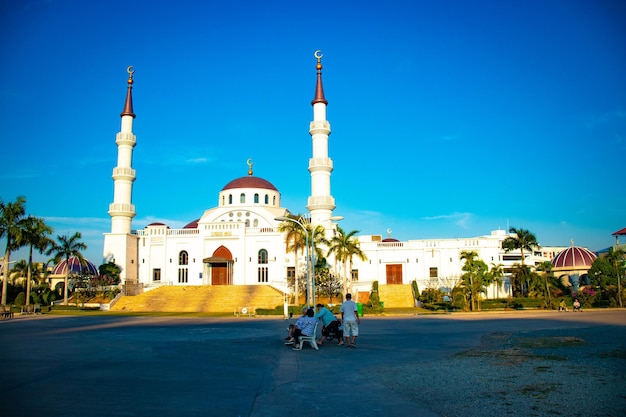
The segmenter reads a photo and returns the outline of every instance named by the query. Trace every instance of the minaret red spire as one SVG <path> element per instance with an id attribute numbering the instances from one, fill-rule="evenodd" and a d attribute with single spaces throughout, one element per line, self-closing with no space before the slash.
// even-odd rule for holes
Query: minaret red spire
<path id="1" fill-rule="evenodd" d="M 127 94 L 123 112 L 121 113 L 120 117 L 126 116 L 130 116 L 134 118 L 136 117 L 133 111 L 132 96 L 132 92 L 133 76 L 134 70 L 132 66 L 130 66 L 126 69 L 129 75 L 128 82 Z"/>
<path id="2" fill-rule="evenodd" d="M 320 50 L 317 50 L 314 55 L 317 59 L 317 66 L 316 64 L 317 72 L 317 82 L 316 87 L 315 96 L 311 104 L 313 105 L 316 103 L 323 103 L 327 105 L 328 103 L 324 96 L 323 88 L 322 83 L 322 71 L 321 59 L 323 55 Z"/>

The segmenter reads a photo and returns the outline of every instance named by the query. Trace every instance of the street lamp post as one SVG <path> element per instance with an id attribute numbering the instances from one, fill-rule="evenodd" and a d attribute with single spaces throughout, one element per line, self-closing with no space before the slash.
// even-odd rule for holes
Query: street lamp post
<path id="1" fill-rule="evenodd" d="M 314 287 L 314 285 L 312 289 L 311 282 L 311 270 L 309 264 L 310 259 L 309 246 L 309 239 L 308 232 L 305 226 L 299 221 L 295 219 L 288 217 L 283 216 L 279 217 L 276 217 L 275 220 L 280 221 L 290 221 L 295 223 L 299 225 L 303 230 L 305 234 L 306 258 L 306 266 L 307 288 L 307 301 L 308 307 L 311 307 L 311 292 Z M 297 295 L 297 287 L 295 291 Z M 297 257 L 297 251 L 296 254 Z M 296 301 L 297 304 L 297 298 Z"/>

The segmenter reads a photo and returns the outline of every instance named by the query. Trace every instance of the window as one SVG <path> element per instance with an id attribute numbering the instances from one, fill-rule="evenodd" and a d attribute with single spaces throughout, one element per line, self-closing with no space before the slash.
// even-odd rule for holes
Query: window
<path id="1" fill-rule="evenodd" d="M 153 269 L 153 281 L 158 282 L 162 281 L 161 280 L 161 270 L 160 268 L 157 268 Z"/>
<path id="2" fill-rule="evenodd" d="M 182 251 L 179 253 L 178 264 L 181 265 L 188 265 L 188 254 L 186 251 Z"/>
<path id="3" fill-rule="evenodd" d="M 259 203 L 259 195 L 260 194 L 256 193 L 254 195 L 254 203 L 257 204 Z"/>
<path id="4" fill-rule="evenodd" d="M 273 197 L 273 201 L 272 205 L 275 206 L 276 206 L 276 196 Z"/>
<path id="5" fill-rule="evenodd" d="M 438 268 L 436 267 L 431 267 L 429 268 L 430 272 L 430 278 L 437 278 L 438 276 Z"/>
<path id="6" fill-rule="evenodd" d="M 245 222 L 245 227 L 250 227 L 250 219 L 246 219 Z"/>
<path id="7" fill-rule="evenodd" d="M 358 271 L 357 269 L 353 269 L 351 272 L 351 278 L 353 282 L 357 282 L 358 280 Z"/>
<path id="8" fill-rule="evenodd" d="M 260 249 L 258 253 L 258 264 L 267 264 L 268 262 L 268 254 L 267 250 L 263 249 Z"/>
<path id="9" fill-rule="evenodd" d="M 240 203 L 245 203 L 245 195 L 246 194 L 242 193 L 240 195 Z"/>
<path id="10" fill-rule="evenodd" d="M 258 270 L 258 282 L 260 283 L 264 283 L 268 282 L 268 267 L 259 267 Z"/>
<path id="11" fill-rule="evenodd" d="M 228 204 L 232 204 L 233 203 L 232 194 L 229 194 L 228 203 Z"/>
<path id="12" fill-rule="evenodd" d="M 269 204 L 269 197 L 266 193 L 264 200 L 264 202 L 266 205 Z"/>
<path id="13" fill-rule="evenodd" d="M 181 283 L 187 283 L 188 281 L 188 268 L 179 268 L 178 271 L 178 282 Z"/>
<path id="14" fill-rule="evenodd" d="M 287 278 L 288 282 L 293 283 L 295 279 L 295 267 L 288 267 L 287 270 Z"/>

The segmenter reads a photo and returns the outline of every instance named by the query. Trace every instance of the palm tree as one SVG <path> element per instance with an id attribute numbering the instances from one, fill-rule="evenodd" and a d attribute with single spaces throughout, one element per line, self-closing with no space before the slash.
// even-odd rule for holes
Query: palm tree
<path id="1" fill-rule="evenodd" d="M 548 308 L 552 308 L 551 301 L 549 278 L 551 276 L 552 262 L 550 261 L 544 261 L 539 265 L 537 267 L 537 271 L 541 271 L 545 281 L 546 300 L 546 304 Z"/>
<path id="2" fill-rule="evenodd" d="M 68 281 L 70 270 L 70 265 L 69 260 L 71 256 L 77 257 L 81 265 L 85 263 L 85 259 L 80 251 L 87 249 L 87 245 L 79 240 L 83 237 L 80 232 L 77 232 L 73 235 L 57 236 L 57 241 L 45 252 L 49 256 L 54 254 L 54 259 L 57 264 L 65 258 L 66 264 L 66 271 L 64 281 L 64 305 L 68 305 Z"/>
<path id="3" fill-rule="evenodd" d="M 497 264 L 492 263 L 490 269 L 488 273 L 488 284 L 495 283 L 495 291 L 499 292 L 502 283 L 502 279 L 504 276 L 504 272 L 502 264 Z M 494 293 L 494 299 L 496 296 Z"/>
<path id="4" fill-rule="evenodd" d="M 295 277 L 294 287 L 295 303 L 297 304 L 299 299 L 298 294 L 298 252 L 304 250 L 306 246 L 304 232 L 298 224 L 292 221 L 283 221 L 278 226 L 278 231 L 286 234 L 286 248 L 287 252 L 295 252 Z M 302 215 L 298 215 L 298 218 L 303 219 Z"/>
<path id="5" fill-rule="evenodd" d="M 54 241 L 48 236 L 53 233 L 52 227 L 46 225 L 43 219 L 29 215 L 23 222 L 23 226 L 17 239 L 20 244 L 19 246 L 29 246 L 29 254 L 27 276 L 27 284 L 25 305 L 29 306 L 29 301 L 31 285 L 31 280 L 33 264 L 33 249 L 36 249 L 41 254 L 54 244 Z"/>
<path id="6" fill-rule="evenodd" d="M 477 251 L 462 251 L 459 258 L 465 260 L 462 270 L 467 271 L 462 277 L 468 279 L 468 285 L 470 292 L 470 310 L 473 311 L 480 309 L 480 301 L 476 294 L 478 292 L 483 290 L 485 278 L 487 270 L 487 265 L 479 257 Z"/>
<path id="7" fill-rule="evenodd" d="M 16 241 L 17 237 L 22 226 L 22 221 L 25 214 L 25 207 L 26 199 L 22 196 L 18 196 L 15 202 L 5 203 L 0 199 L 0 238 L 6 237 L 6 246 L 3 265 L 3 271 L 2 294 L 0 302 L 1 305 L 6 305 L 7 297 L 7 285 L 9 272 L 10 252 L 17 250 L 19 247 Z"/>
<path id="8" fill-rule="evenodd" d="M 332 238 L 329 243 L 329 248 L 327 256 L 334 254 L 337 260 L 343 263 L 344 267 L 343 293 L 344 297 L 348 292 L 348 274 L 351 269 L 352 261 L 353 257 L 356 256 L 362 260 L 368 259 L 360 247 L 358 240 L 355 236 L 359 231 L 356 230 L 346 233 L 341 227 L 337 226 L 337 233 Z M 350 267 L 348 270 L 348 264 Z"/>
<path id="9" fill-rule="evenodd" d="M 606 257 L 607 261 L 614 267 L 617 275 L 617 285 L 618 301 L 620 308 L 623 307 L 621 289 L 621 275 L 624 265 L 625 253 L 623 249 L 615 247 L 616 248 L 610 248 L 608 253 Z"/>
<path id="10" fill-rule="evenodd" d="M 312 282 L 315 286 L 311 289 L 313 292 L 313 296 L 312 300 L 314 304 L 317 287 L 317 282 L 316 265 L 321 263 L 325 265 L 326 263 L 323 247 L 324 248 L 329 246 L 329 242 L 326 238 L 326 229 L 321 224 L 313 227 L 311 223 L 306 223 L 305 226 L 309 235 L 309 241 L 313 249 L 310 261 Z"/>
<path id="11" fill-rule="evenodd" d="M 516 229 L 511 226 L 508 232 L 515 235 L 507 237 L 503 242 L 503 249 L 507 252 L 519 249 L 521 253 L 521 263 L 523 267 L 524 265 L 525 258 L 524 253 L 525 250 L 531 253 L 535 248 L 539 249 L 540 247 L 534 234 L 525 229 Z"/>

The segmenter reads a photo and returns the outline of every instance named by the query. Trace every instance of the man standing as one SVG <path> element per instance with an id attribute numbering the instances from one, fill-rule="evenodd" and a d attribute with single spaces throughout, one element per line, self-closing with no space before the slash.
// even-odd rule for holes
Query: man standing
<path id="1" fill-rule="evenodd" d="M 351 295 L 349 292 L 346 296 L 346 301 L 343 302 L 340 309 L 342 317 L 343 329 L 346 345 L 348 347 L 357 348 L 355 342 L 358 335 L 358 326 L 360 323 L 360 319 L 358 315 L 357 306 L 355 302 L 351 300 Z"/>

